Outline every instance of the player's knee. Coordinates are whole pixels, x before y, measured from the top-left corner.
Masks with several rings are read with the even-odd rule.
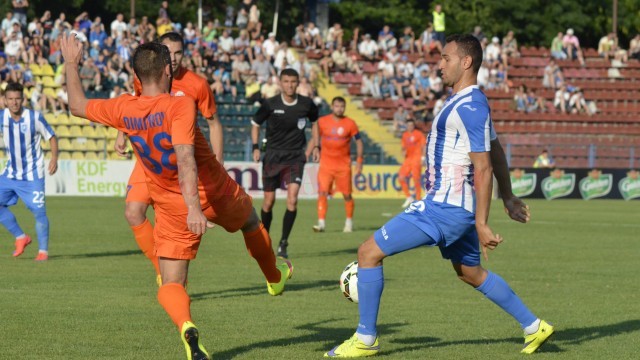
[[[361,266],[366,267],[373,267],[381,265],[382,261],[385,256],[377,245],[372,235],[368,240],[361,244],[358,250],[358,261]]]
[[[259,227],[260,221],[260,220],[254,208],[241,229],[242,232],[251,232],[255,230]]]
[[[297,206],[298,199],[295,197],[290,197],[288,198],[287,199],[287,209],[291,211],[292,211],[296,210]]]
[[[146,210],[138,206],[132,205],[128,202],[125,208],[125,217],[128,223],[132,226],[136,226],[142,224],[146,219]]]
[[[48,218],[46,214],[46,210],[43,208],[40,208],[36,209],[32,209],[32,212],[34,216],[37,223],[48,223]]]
[[[343,194],[343,197],[345,201],[351,201],[353,199],[351,194]]]

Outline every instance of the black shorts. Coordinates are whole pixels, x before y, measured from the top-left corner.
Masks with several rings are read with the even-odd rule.
[[[303,176],[304,168],[306,161],[306,157],[304,151],[300,150],[287,151],[283,150],[267,150],[263,159],[262,176],[263,186],[263,190],[271,192],[281,187],[283,183],[287,185],[291,183],[301,184]]]

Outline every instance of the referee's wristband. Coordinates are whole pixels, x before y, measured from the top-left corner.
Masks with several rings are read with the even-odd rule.
[[[255,143],[252,145],[252,149],[255,150],[259,150],[259,144]]]
[[[321,147],[316,145],[315,147],[314,145],[314,149],[317,148],[319,150],[321,150]]]

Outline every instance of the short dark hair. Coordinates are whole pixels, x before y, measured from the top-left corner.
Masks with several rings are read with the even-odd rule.
[[[23,94],[24,88],[22,84],[15,82],[9,82],[6,87],[5,90],[5,94],[8,92],[18,92],[21,94]]]
[[[167,32],[158,38],[156,42],[161,43],[165,40],[168,40],[172,42],[177,42],[181,44],[184,48],[184,40],[182,36],[179,33],[175,32]]]
[[[342,97],[341,96],[337,96],[332,99],[331,104],[336,103],[334,102],[339,102],[345,104],[346,104],[346,100]]]
[[[135,74],[137,75],[141,82],[154,82],[159,80],[166,65],[171,66],[171,60],[169,50],[165,45],[153,42],[149,42],[141,45],[137,48],[133,56],[132,61]]]
[[[295,77],[299,79],[299,75],[297,71],[295,69],[287,68],[288,69],[283,69],[280,73],[280,78],[281,80],[283,76],[286,76]]]
[[[454,34],[447,37],[446,40],[447,43],[451,42],[455,42],[457,44],[460,57],[469,56],[472,58],[473,71],[477,74],[479,70],[482,63],[483,55],[483,51],[479,41],[471,34]]]

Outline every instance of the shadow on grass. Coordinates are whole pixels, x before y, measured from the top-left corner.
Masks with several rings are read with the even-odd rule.
[[[316,344],[318,358],[322,357],[323,354],[352,336],[355,330],[355,323],[353,328],[332,328],[324,327],[321,325],[332,323],[338,319],[328,319],[323,321],[296,326],[294,329],[300,331],[311,332],[303,335],[257,342],[233,348],[220,352],[213,353],[212,356],[217,359],[231,359],[245,353],[259,348],[263,349],[270,348],[285,347],[294,344]],[[396,323],[394,324],[386,324],[379,326],[380,332],[387,334],[392,334],[396,333],[398,328],[406,324]]]
[[[267,289],[266,285],[258,285],[249,287],[228,289],[208,292],[196,293],[190,295],[192,301],[197,301],[209,299],[214,299],[258,295],[263,296],[267,294]],[[294,282],[286,285],[285,293],[313,289],[319,289],[326,288],[327,291],[335,291],[338,281],[336,280],[319,280],[321,281],[307,282]]]
[[[53,255],[49,256],[49,259],[76,259],[89,258],[110,257],[127,256],[139,254],[142,255],[142,252],[139,250],[125,250],[121,251],[114,251],[95,253],[78,254],[66,255]]]
[[[640,330],[640,320],[629,320],[614,324],[588,327],[563,329],[556,327],[556,331],[550,341],[541,347],[538,352],[544,352],[555,353],[568,351],[562,348],[567,345],[579,345],[586,342],[603,338],[616,336]],[[489,339],[476,339],[453,341],[439,341],[439,339],[431,337],[410,337],[408,338],[399,338],[391,340],[391,343],[404,345],[400,349],[383,352],[386,354],[395,354],[418,350],[425,347],[432,347],[430,348],[463,345],[477,345],[497,343],[507,343],[522,344],[523,338],[519,337],[515,338]]]

